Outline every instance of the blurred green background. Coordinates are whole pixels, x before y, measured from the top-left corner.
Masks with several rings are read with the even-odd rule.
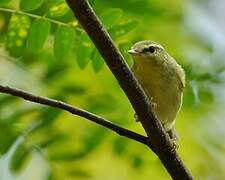
[[[92,0],[90,2],[130,66],[132,61],[127,51],[133,43],[141,40],[150,39],[158,42],[164,46],[173,57],[184,67],[187,77],[187,86],[185,90],[184,103],[176,123],[176,128],[180,136],[178,152],[196,179],[201,180],[220,180],[225,179],[225,140],[224,122],[225,94],[224,90],[225,70],[225,14],[223,8],[225,4],[224,0],[203,0],[199,1],[177,0]],[[105,117],[114,122],[139,133],[145,134],[140,124],[134,121],[133,111],[127,99],[114,78],[87,36],[80,26],[63,0],[0,0],[0,84],[20,88],[41,95],[64,101],[76,106]],[[122,137],[110,131],[88,121],[59,110],[27,102],[11,96],[0,94],[0,180],[43,180],[47,179],[58,180],[90,180],[118,180],[153,179],[160,180],[169,179],[168,174],[156,156],[146,146]]]

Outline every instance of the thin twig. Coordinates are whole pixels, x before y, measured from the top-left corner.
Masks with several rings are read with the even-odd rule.
[[[28,101],[41,104],[60,109],[85,118],[100,125],[112,130],[120,135],[134,140],[144,144],[148,144],[147,142],[148,138],[144,136],[127,129],[119,126],[109,121],[104,118],[91,113],[79,108],[72,106],[61,101],[59,101],[40,96],[37,96],[22,90],[6,86],[0,85],[0,92],[2,93],[9,94],[15,96],[20,97]]]
[[[157,154],[160,159],[173,179],[180,180],[186,179],[188,180],[193,179],[191,175],[177,154],[168,136],[154,113],[150,102],[134,76],[126,64],[124,59],[121,54],[115,46],[112,40],[93,10],[90,6],[87,0],[66,0],[72,11],[91,39],[104,59],[109,68],[117,80],[124,92],[127,96],[145,130],[147,135],[152,139],[149,141],[149,145],[153,151]]]

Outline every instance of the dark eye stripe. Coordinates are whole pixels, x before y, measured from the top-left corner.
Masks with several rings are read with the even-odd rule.
[[[141,51],[144,53],[147,52],[154,53],[155,51],[155,47],[153,46],[149,46],[151,47],[145,48]]]
[[[145,48],[141,51],[144,52],[148,52],[150,50],[147,48]]]

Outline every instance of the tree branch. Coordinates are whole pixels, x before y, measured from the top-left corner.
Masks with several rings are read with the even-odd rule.
[[[85,118],[100,125],[112,130],[120,135],[134,140],[144,144],[147,144],[147,137],[143,136],[132,131],[119,126],[101,117],[86,111],[79,108],[77,108],[63,102],[51,99],[45,97],[37,96],[19,89],[9,87],[0,85],[0,91],[1,93],[10,94],[14,96],[20,97],[28,101],[41,104],[60,109]]]
[[[149,147],[156,153],[162,162],[173,179],[179,180],[188,179],[188,180],[193,179],[191,175],[177,154],[169,138],[155,114],[152,110],[152,107],[150,102],[134,76],[128,67],[123,58],[121,54],[115,46],[111,38],[102,25],[102,24],[90,6],[87,0],[66,0],[71,9],[78,20],[94,43],[100,53],[104,59],[109,68],[116,78],[121,87],[127,96],[129,100],[140,120],[148,136],[151,137],[151,141],[148,142]]]

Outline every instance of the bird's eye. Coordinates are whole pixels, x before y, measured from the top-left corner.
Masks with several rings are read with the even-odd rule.
[[[151,45],[148,49],[148,50],[150,53],[154,53],[155,52],[155,48],[152,46]]]

